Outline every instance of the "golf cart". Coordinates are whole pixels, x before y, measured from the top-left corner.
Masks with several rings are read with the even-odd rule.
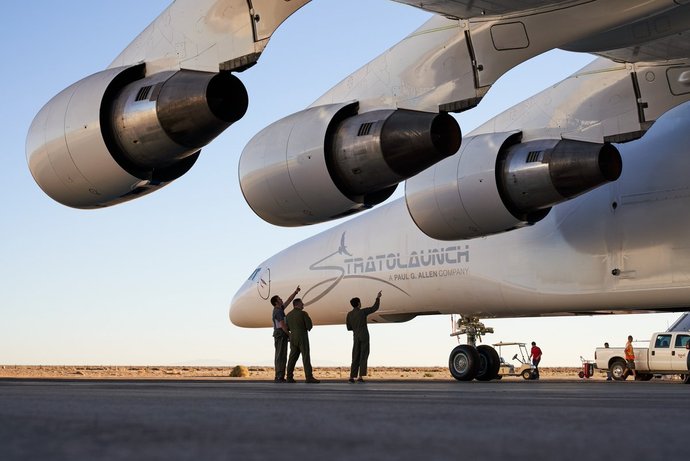
[[[505,376],[522,376],[525,380],[534,379],[534,372],[535,368],[529,360],[529,353],[527,352],[526,343],[514,342],[501,342],[492,345],[498,353],[500,360],[500,365],[498,375],[499,379]],[[503,357],[503,350],[508,354],[515,352],[511,360],[518,363],[506,362]]]

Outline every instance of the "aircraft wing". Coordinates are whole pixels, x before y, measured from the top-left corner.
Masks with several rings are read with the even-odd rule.
[[[176,0],[168,8],[128,45],[109,67],[127,66],[145,62],[148,68],[146,73],[180,69],[214,72],[219,70],[240,71],[256,63],[274,31],[284,20],[311,0],[293,0],[278,2],[271,0],[220,0]]]
[[[486,137],[470,149],[477,152],[476,162],[511,145],[534,140],[553,142],[568,140],[588,145],[569,145],[569,159],[558,164],[571,166],[590,149],[591,159],[610,150],[608,144],[628,142],[641,138],[664,112],[690,99],[690,63],[686,58],[689,45],[682,40],[690,27],[690,7],[670,0],[595,0],[559,2],[403,2],[439,13],[386,52],[360,68],[315,101],[310,107],[267,126],[246,145],[240,160],[240,181],[245,198],[259,217],[275,225],[296,226],[318,223],[366,210],[387,200],[401,181],[408,184],[430,166],[457,152],[461,132],[448,113],[469,110],[476,106],[499,78],[513,67],[548,50],[559,48],[625,59],[597,63],[580,74],[577,81],[590,80],[590,75],[601,74],[595,85],[577,90],[556,92],[544,100],[540,115],[527,119],[515,110],[506,116],[510,119],[505,132]],[[485,201],[486,193],[473,189],[465,198],[477,200],[477,210],[490,208]],[[530,204],[527,215],[512,210],[510,216],[520,215],[518,221],[531,222],[539,218]],[[563,176],[585,175],[583,163]],[[603,176],[616,177],[617,166]],[[461,174],[478,165],[464,165]],[[580,194],[579,185],[568,193]],[[477,14],[480,7],[490,8]]]
[[[595,34],[559,47],[571,51],[593,53],[616,61],[633,62],[651,62],[690,58],[690,40],[688,36],[690,27],[690,11],[686,8],[675,8],[687,2],[668,2],[668,10],[664,13],[643,17],[599,34]],[[444,0],[425,2],[410,0],[393,0],[450,18],[480,21],[492,16],[499,16],[517,19],[534,13],[543,14],[549,11],[572,8],[574,5],[592,2],[567,0],[558,1],[538,0]]]
[[[393,0],[399,3],[410,5],[431,12],[454,18],[466,19],[489,15],[504,15],[549,6],[557,6],[562,4],[573,3],[572,1],[526,0],[468,0],[464,1],[456,0],[420,1],[408,0]]]
[[[459,150],[461,133],[450,113],[475,108],[498,79],[515,66],[553,48],[597,54],[628,63],[605,67],[618,83],[607,88],[608,102],[600,99],[574,117],[549,122],[550,136],[593,143],[622,142],[640,138],[661,114],[689,98],[690,43],[686,39],[690,25],[690,4],[679,0],[450,1],[400,2],[438,13],[406,38],[332,88],[307,109],[272,124],[250,141],[239,164],[243,191],[253,209],[267,221],[287,226],[318,223],[370,208],[389,198],[398,184]],[[104,70],[75,83],[49,101],[34,119],[27,138],[27,159],[34,179],[47,194],[62,204],[78,208],[106,207],[148,194],[178,179],[193,166],[202,148],[246,113],[249,95],[237,74],[256,63],[276,27],[310,0],[176,0]]]
[[[615,61],[630,62],[660,62],[670,60],[685,60],[690,59],[690,33],[686,29],[669,36],[635,46],[592,52]],[[577,43],[570,46],[562,48],[571,51],[578,51]]]

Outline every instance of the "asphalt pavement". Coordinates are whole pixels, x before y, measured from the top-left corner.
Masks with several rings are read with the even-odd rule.
[[[650,460],[686,455],[690,437],[690,385],[666,382],[522,381],[473,382],[435,381],[372,381],[361,384],[334,382],[285,384],[239,381],[94,381],[0,380],[0,460],[93,460],[184,459],[207,460],[313,460],[436,460],[551,459],[564,460],[603,459]]]

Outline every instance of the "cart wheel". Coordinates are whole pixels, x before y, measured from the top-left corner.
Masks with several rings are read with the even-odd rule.
[[[578,376],[580,376],[578,377],[582,379],[586,376],[585,375],[583,371],[579,371]]]
[[[521,375],[525,380],[529,380],[533,378],[533,375],[531,370],[527,369],[522,372]]]

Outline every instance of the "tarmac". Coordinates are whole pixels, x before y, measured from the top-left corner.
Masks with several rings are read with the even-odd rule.
[[[562,460],[605,459],[648,460],[682,456],[687,450],[690,428],[690,386],[677,382],[614,382],[581,380],[462,382],[450,381],[371,381],[357,385],[335,380],[314,384],[281,384],[264,381],[41,380],[0,379],[0,458],[5,461],[33,459],[72,460],[193,459],[197,460],[310,459],[347,460],[434,460],[555,459]]]

